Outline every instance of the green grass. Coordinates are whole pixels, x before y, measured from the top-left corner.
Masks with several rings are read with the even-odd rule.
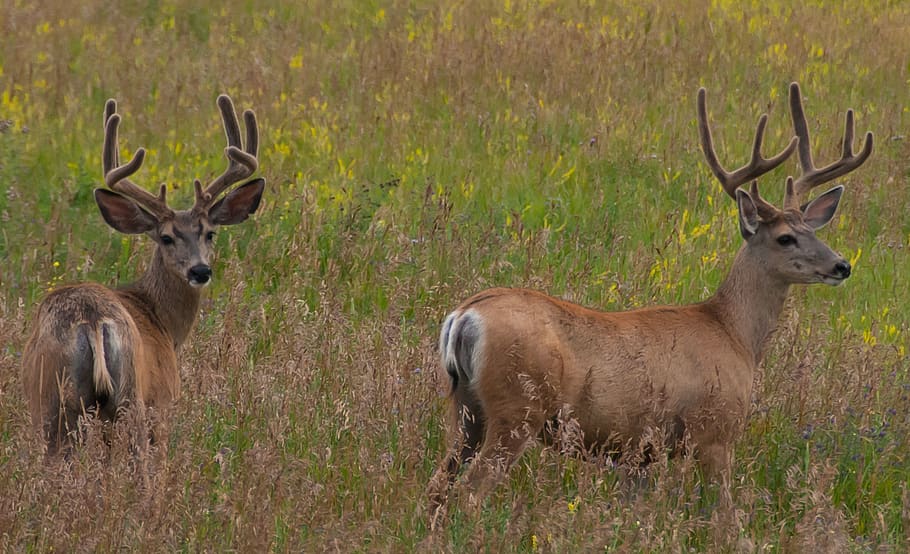
[[[670,9],[661,2],[470,2],[432,2],[183,3],[166,1],[43,3],[6,2],[0,12],[0,122],[0,260],[0,550],[321,551],[645,551],[734,550],[747,538],[758,550],[903,550],[910,547],[910,377],[907,356],[910,226],[905,209],[910,201],[910,68],[904,47],[910,27],[909,7],[895,2],[685,2]],[[705,85],[721,160],[744,164],[759,113],[770,112],[766,152],[780,150],[792,134],[784,95],[793,79],[802,84],[819,164],[836,157],[846,107],[857,110],[857,132],[876,132],[876,152],[864,167],[842,180],[847,190],[838,218],[820,235],[854,262],[855,273],[842,288],[796,288],[755,383],[750,423],[737,446],[734,497],[744,528],[731,534],[711,513],[716,490],[703,487],[690,460],[657,464],[643,486],[605,466],[535,447],[477,513],[455,513],[444,532],[431,536],[426,525],[424,489],[445,449],[445,379],[437,374],[435,343],[439,322],[461,299],[489,285],[528,286],[606,310],[700,301],[723,279],[740,241],[733,207],[702,162],[695,126],[695,92]],[[101,112],[108,96],[120,101],[124,156],[144,145],[150,153],[135,180],[147,186],[168,182],[171,202],[189,204],[193,180],[221,173],[224,143],[214,99],[222,91],[258,113],[262,133],[261,172],[269,183],[261,209],[249,222],[218,234],[219,261],[195,331],[181,355],[183,396],[173,411],[167,453],[144,490],[129,455],[106,464],[85,454],[64,474],[44,466],[31,433],[19,376],[19,358],[35,308],[49,287],[86,279],[114,285],[137,276],[149,257],[149,240],[121,237],[105,225],[91,197],[100,180]],[[794,161],[762,180],[765,197],[778,201]]]

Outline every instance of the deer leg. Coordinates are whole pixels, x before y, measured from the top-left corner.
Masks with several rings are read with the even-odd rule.
[[[705,445],[699,444],[697,449],[698,461],[706,477],[720,485],[720,507],[725,510],[732,510],[733,504],[731,486],[732,462],[732,450],[729,446],[717,443]]]
[[[453,406],[457,437],[451,449],[432,478],[427,488],[428,501],[428,510],[431,521],[431,528],[435,528],[437,520],[444,515],[448,493],[462,467],[473,459],[484,438],[484,426],[482,414],[477,401],[471,394],[466,391],[459,389],[454,392],[455,400]]]
[[[755,550],[749,538],[744,535],[744,512],[735,508],[732,496],[732,447],[720,444],[713,444],[706,447],[699,447],[699,461],[704,470],[705,475],[720,486],[719,499],[710,517],[711,525],[718,544],[731,544],[746,545],[745,551]]]
[[[514,463],[526,449],[531,441],[540,435],[546,420],[542,413],[531,413],[520,421],[504,420],[492,422],[488,421],[483,445],[473,460],[465,475],[459,492],[468,510],[475,510],[483,499],[505,476]]]
[[[468,509],[475,510],[481,501],[502,479],[532,441],[542,435],[546,421],[558,412],[557,394],[548,376],[559,373],[563,363],[557,351],[543,344],[517,344],[502,353],[495,353],[479,373],[476,389],[484,410],[485,434],[481,448],[476,454],[461,483],[459,494]],[[500,366],[509,368],[516,373],[503,377],[502,373],[489,369]],[[535,362],[529,366],[529,358]]]
[[[79,419],[79,412],[62,404],[51,416],[48,422],[44,424],[44,431],[47,447],[46,453],[48,458],[52,459],[62,455],[66,458],[70,455],[74,442],[78,441]]]

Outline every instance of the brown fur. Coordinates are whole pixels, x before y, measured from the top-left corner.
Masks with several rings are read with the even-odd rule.
[[[784,305],[791,284],[825,283],[835,285],[850,275],[850,265],[815,236],[815,231],[829,222],[836,210],[844,187],[835,187],[801,208],[791,178],[787,182],[787,205],[782,211],[761,199],[754,183],[749,193],[738,187],[783,162],[808,136],[804,124],[796,126],[799,138],[772,160],[761,159],[760,148],[766,117],[760,119],[751,163],[732,173],[723,169],[714,155],[702,90],[699,94],[700,129],[709,164],[728,193],[737,201],[741,234],[745,240],[725,281],[712,298],[695,305],[648,308],[607,314],[526,289],[489,289],[467,299],[445,319],[440,337],[442,364],[452,381],[451,397],[458,438],[429,485],[431,515],[436,519],[462,464],[471,463],[461,483],[476,503],[504,475],[532,440],[545,434],[548,422],[567,415],[576,421],[586,447],[621,457],[647,452],[652,446],[676,447],[685,437],[707,473],[721,480],[723,498],[729,503],[729,482],[734,441],[742,431],[748,414],[753,376]],[[846,147],[844,158],[832,165],[837,171],[815,169],[807,152],[799,149],[803,169],[802,192],[842,173],[859,166],[871,152],[871,137],[863,154],[855,158]],[[794,118],[802,118],[798,87],[790,87]]]
[[[222,95],[218,100],[229,144],[226,154],[230,162],[227,170],[204,190],[196,180],[196,203],[191,210],[175,211],[166,205],[164,186],[157,198],[126,179],[140,167],[145,153],[141,148],[129,163],[118,166],[117,129],[120,119],[112,99],[105,106],[104,178],[111,189],[96,189],[95,198],[105,222],[120,232],[132,234],[145,233],[157,244],[147,272],[134,283],[113,290],[93,282],[66,286],[51,292],[38,308],[33,330],[23,352],[22,378],[34,426],[42,432],[50,455],[70,446],[78,435],[78,419],[90,412],[109,422],[117,419],[123,409],[131,406],[140,412],[135,445],[140,448],[150,439],[162,434],[167,410],[179,396],[180,381],[177,357],[195,322],[202,288],[210,281],[215,226],[239,224],[258,208],[265,180],[256,178],[220,196],[238,181],[247,178],[257,167],[258,136],[255,117],[250,110],[243,115],[248,129],[245,149],[241,141],[239,125],[230,99]],[[146,436],[145,412],[148,407],[158,412],[151,437]]]
[[[176,333],[163,325],[160,312],[164,306],[178,307],[183,321],[193,323],[199,302],[199,291],[190,287],[184,280],[170,279],[170,287],[158,282],[159,297],[155,299],[148,284],[156,282],[152,275],[161,269],[154,263],[143,278],[133,285],[113,290],[92,282],[63,287],[50,293],[38,309],[34,328],[23,353],[23,382],[33,422],[48,442],[48,454],[53,454],[70,441],[70,432],[77,431],[77,418],[94,408],[103,419],[114,420],[119,410],[138,400],[139,406],[166,410],[179,396],[179,375],[176,354],[187,334],[175,338]],[[107,322],[120,353],[106,351],[99,336],[88,354],[93,371],[98,357],[111,359],[104,365],[115,388],[110,396],[94,389],[94,374],[86,375],[75,337],[79,325],[88,325],[100,335],[100,324]]]
[[[795,231],[781,220],[763,225],[760,233],[740,250],[728,277],[713,297],[703,303],[676,307],[657,307],[605,314],[528,289],[489,289],[469,298],[452,313],[451,333],[460,332],[468,319],[481,330],[473,341],[474,356],[468,374],[453,376],[453,409],[461,421],[461,448],[450,453],[437,478],[450,483],[462,463],[476,457],[465,479],[468,488],[480,494],[497,481],[488,467],[492,459],[503,470],[512,464],[531,440],[540,435],[548,421],[567,411],[578,421],[586,446],[622,454],[648,446],[639,443],[655,429],[668,439],[667,446],[672,447],[687,433],[705,469],[722,477],[729,472],[734,439],[741,433],[748,411],[754,370],[762,358],[764,346],[773,331],[792,282],[814,282],[817,265],[833,265],[843,260],[815,238],[816,251],[808,248],[812,231],[806,227],[800,237],[809,252],[800,259],[818,259],[800,281],[768,270],[767,265],[785,265],[791,258],[780,255],[770,264],[767,251],[775,233]],[[458,339],[446,337],[445,327],[440,345],[444,358]],[[459,372],[449,359],[443,359],[450,374]]]

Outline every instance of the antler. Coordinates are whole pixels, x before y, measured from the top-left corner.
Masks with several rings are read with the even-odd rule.
[[[762,198],[759,193],[757,180],[752,180],[750,187],[749,194],[755,206],[760,217],[767,220],[773,218],[779,211],[775,206]],[[793,181],[789,176],[787,182],[789,187]]]
[[[785,208],[799,208],[803,195],[815,187],[835,179],[852,171],[862,165],[871,154],[873,149],[873,133],[867,131],[861,153],[853,154],[853,142],[855,131],[854,113],[852,109],[847,109],[843,142],[842,158],[822,168],[816,168],[812,160],[810,136],[802,103],[799,85],[794,82],[790,84],[789,95],[791,114],[796,134],[799,140],[798,156],[801,173],[785,196]]]
[[[128,177],[137,172],[144,160],[145,148],[138,148],[129,162],[123,165],[119,165],[118,129],[121,119],[120,115],[116,113],[116,103],[115,99],[110,99],[105,103],[104,116],[105,134],[104,138],[102,158],[105,183],[109,188],[133,200],[156,216],[160,218],[172,215],[173,211],[166,204],[166,185],[162,184],[157,197],[130,181]]]
[[[196,196],[194,211],[205,211],[209,209],[223,192],[236,183],[252,175],[258,167],[257,155],[258,151],[258,129],[255,115],[252,110],[246,110],[243,114],[244,122],[246,129],[246,143],[244,147],[241,137],[240,128],[233,103],[227,95],[223,94],[218,97],[217,102],[222,118],[228,145],[225,150],[225,154],[229,161],[228,167],[223,174],[216,178],[203,191],[201,182],[196,180],[194,184]]]
[[[763,137],[768,117],[766,113],[761,116],[758,123],[753,146],[751,159],[747,164],[732,172],[726,171],[719,163],[708,122],[706,104],[706,92],[705,88],[700,88],[697,97],[697,108],[700,138],[703,151],[710,168],[721,184],[726,193],[733,198],[737,189],[746,182],[753,180],[777,167],[789,157],[796,147],[798,140],[795,136],[783,151],[777,155],[769,159],[764,158],[761,153]]]

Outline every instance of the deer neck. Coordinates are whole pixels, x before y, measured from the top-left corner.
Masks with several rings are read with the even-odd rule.
[[[746,244],[739,250],[728,275],[715,294],[706,304],[711,307],[726,330],[749,351],[756,366],[762,361],[767,342],[775,330],[789,291],[789,283],[768,275],[767,270],[750,252]]]
[[[157,317],[164,330],[169,333],[174,343],[175,350],[179,350],[193,327],[200,303],[201,289],[190,286],[186,279],[169,270],[166,266],[160,249],[156,247],[152,262],[144,274],[130,288],[140,293],[147,301],[151,310]]]

